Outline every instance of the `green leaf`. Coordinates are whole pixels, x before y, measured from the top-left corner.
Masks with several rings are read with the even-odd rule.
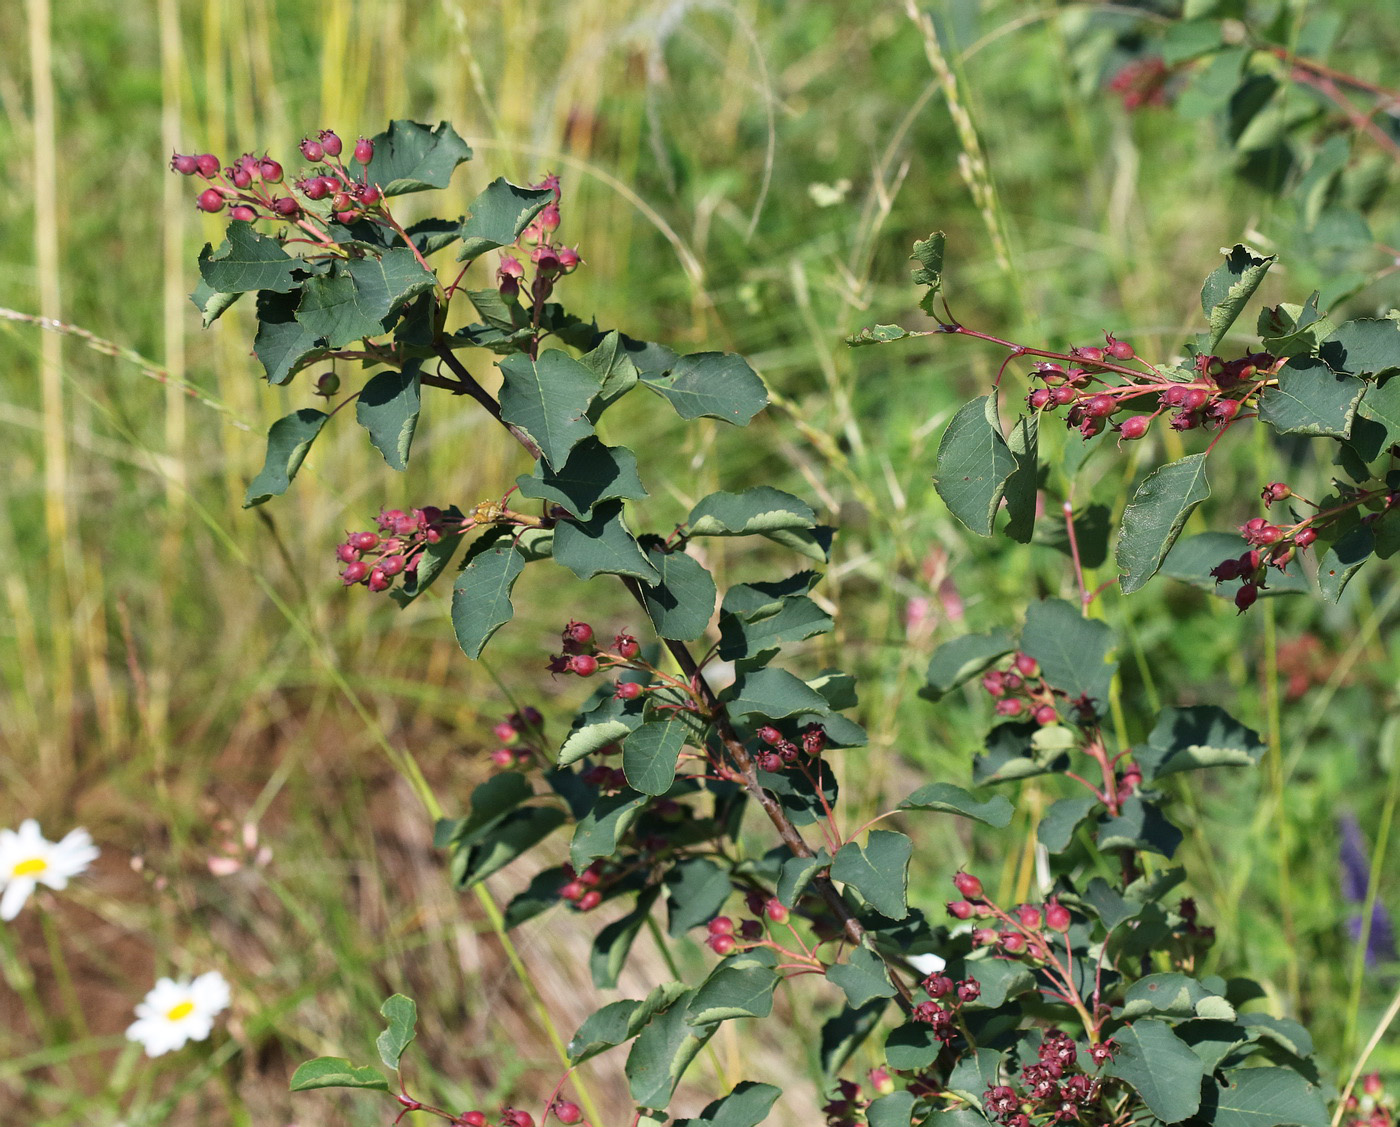
[[[668,934],[675,939],[692,928],[705,923],[719,913],[733,890],[729,872],[708,858],[693,857],[676,862],[665,876],[668,898]]]
[[[464,890],[481,882],[532,849],[566,822],[568,818],[565,812],[555,807],[530,806],[513,811],[500,821],[490,835],[468,847],[455,846],[450,860],[449,873],[454,887]]]
[[[857,334],[846,336],[845,343],[852,347],[858,347],[893,342],[913,335],[899,326],[893,325],[876,325],[872,327],[864,327]]]
[[[1239,1015],[1239,1024],[1247,1029],[1251,1040],[1273,1042],[1294,1056],[1305,1059],[1314,1054],[1314,1043],[1306,1028],[1297,1022],[1286,1018],[1277,1018],[1265,1013],[1250,1013]]]
[[[1367,385],[1359,377],[1336,374],[1320,360],[1300,355],[1290,360],[1279,370],[1277,386],[1264,389],[1259,398],[1259,417],[1281,434],[1344,437],[1349,435],[1357,409]]]
[[[1077,746],[1074,733],[1059,724],[1042,727],[1033,721],[1012,721],[997,725],[988,734],[985,741],[986,752],[974,757],[973,780],[977,785],[1021,779],[1065,769],[1069,765],[1068,753]]]
[[[1016,463],[1016,469],[1006,480],[1004,493],[1009,520],[1005,528],[1005,534],[1017,543],[1029,544],[1033,537],[1036,518],[1039,478],[1038,443],[1039,413],[1019,418],[1008,440],[1008,447]]]
[[[1001,1055],[996,1049],[980,1048],[973,1052],[964,1054],[949,1075],[947,1083],[948,1091],[958,1094],[969,1100],[975,1106],[981,1108],[988,1088],[997,1083],[1000,1070]]]
[[[893,997],[896,993],[885,964],[879,957],[863,947],[856,947],[852,951],[848,962],[828,967],[826,976],[844,992],[850,1005],[854,1007],[860,1007],[875,999]]]
[[[1346,322],[1322,342],[1320,349],[1321,358],[1335,372],[1355,375],[1388,373],[1400,368],[1400,321],[1390,317],[1376,319],[1364,318]]]
[[[1221,27],[1219,21],[1206,19],[1202,20],[1179,20],[1170,22],[1162,39],[1162,57],[1168,68],[1212,52],[1221,45]]]
[[[1327,1127],[1331,1121],[1319,1089],[1293,1070],[1278,1067],[1236,1069],[1224,1073],[1226,1084],[1216,1085],[1208,1096],[1204,1108],[1213,1127],[1279,1127],[1286,1124],[1295,1127]]]
[[[1275,260],[1275,256],[1259,257],[1242,244],[1237,244],[1231,249],[1222,251],[1226,256],[1225,263],[1212,272],[1204,284],[1201,295],[1202,309],[1207,316],[1210,328],[1209,339],[1204,351],[1213,354],[1228,330],[1243,310]]]
[[[811,508],[795,496],[767,486],[759,486],[740,493],[724,492],[712,493],[701,499],[692,509],[686,523],[689,536],[728,536],[757,534],[814,528],[815,514]]]
[[[1009,824],[1013,813],[1012,803],[1003,795],[996,795],[984,802],[980,802],[966,790],[950,783],[939,782],[924,785],[899,803],[898,809],[930,810],[961,815],[984,824],[1000,828]]]
[[[689,1003],[689,1020],[696,1025],[745,1017],[768,1017],[772,1011],[773,993],[781,979],[771,967],[777,960],[772,951],[757,951],[730,957],[710,974]]]
[[[1019,963],[995,958],[968,961],[965,966],[966,974],[975,978],[981,988],[981,994],[975,1002],[965,1004],[972,1008],[998,1009],[1011,997],[1035,989],[1036,982],[1028,968]]]
[[[303,408],[274,422],[268,433],[267,452],[263,468],[247,487],[243,508],[253,507],[284,493],[299,470],[313,442],[330,416],[311,408]]]
[[[648,496],[637,475],[637,461],[633,452],[625,447],[608,447],[593,434],[573,445],[563,463],[556,472],[544,461],[537,463],[534,473],[517,477],[516,484],[521,496],[549,501],[561,505],[576,517],[587,519],[598,502],[613,499],[640,499]]]
[[[850,841],[836,853],[831,869],[832,879],[851,885],[877,911],[892,920],[903,920],[908,914],[907,896],[908,866],[912,851],[912,841],[905,835],[894,831],[871,830],[864,846]]]
[[[1222,532],[1206,532],[1178,540],[1161,566],[1161,575],[1191,583],[1225,597],[1234,594],[1232,590],[1221,588],[1218,581],[1208,573],[1224,559],[1241,555],[1242,545],[1239,534]],[[1270,572],[1268,588],[1263,589],[1262,596],[1310,591],[1309,584],[1297,566],[1287,573]]]
[[[717,589],[709,572],[695,559],[682,551],[664,551],[659,542],[649,542],[646,549],[647,558],[660,575],[661,581],[655,584],[643,583],[642,588],[647,612],[659,636],[664,639],[689,640],[700,638],[705,632],[715,608]]]
[[[888,1034],[884,1048],[885,1060],[889,1067],[899,1071],[917,1071],[928,1067],[937,1059],[943,1044],[933,1033],[929,1025],[912,1021],[894,1029]]]
[[[625,791],[602,797],[577,825],[570,847],[570,862],[576,870],[581,870],[596,858],[612,856],[617,850],[620,841],[648,803],[652,800],[652,796]]]
[[[514,771],[491,777],[473,790],[470,806],[471,814],[465,818],[440,820],[435,828],[434,844],[438,848],[445,848],[451,845],[470,845],[494,829],[510,812],[534,795],[526,777]]]
[[[1135,1089],[1152,1112],[1164,1123],[1176,1123],[1196,1113],[1201,1103],[1201,1083],[1204,1075],[1200,1058],[1163,1021],[1143,1019],[1126,1026],[1113,1035],[1121,1048],[1114,1060],[1104,1068],[1104,1075],[1118,1077]]]
[[[1158,804],[1146,801],[1138,795],[1131,795],[1121,806],[1117,817],[1107,817],[1101,822],[1097,839],[1099,847],[1103,851],[1139,850],[1157,853],[1169,859],[1173,856],[1183,837],[1182,832],[1166,818]]]
[[[508,357],[499,364],[504,377],[500,398],[502,418],[525,432],[540,448],[543,460],[551,467],[564,467],[571,449],[594,432],[587,413],[589,405],[599,389],[598,378],[594,372],[559,349],[549,349],[533,360],[522,353]]]
[[[400,607],[407,606],[433,583],[446,568],[461,545],[463,537],[449,530],[462,521],[462,513],[453,505],[444,514],[444,524],[448,529],[436,543],[429,543],[418,558],[418,566],[413,572],[404,572],[401,584],[391,589],[389,595]]]
[[[688,420],[704,417],[719,419],[743,427],[768,403],[767,390],[744,358],[733,354],[707,352],[681,357],[666,374],[642,374],[642,383],[666,398],[681,417]]]
[[[454,633],[463,652],[472,659],[478,658],[492,635],[515,615],[510,592],[525,567],[524,556],[511,540],[510,530],[501,528],[495,536],[484,536],[472,545],[463,568],[453,586],[451,612]]]
[[[1400,441],[1400,376],[1387,376],[1368,386],[1358,406],[1358,410],[1361,416],[1378,424],[1384,428],[1384,436],[1378,445],[1382,449],[1387,449]]]
[[[559,766],[566,766],[609,745],[620,741],[644,722],[645,702],[641,699],[626,701],[618,699],[610,689],[603,689],[596,704],[576,714],[569,733],[560,749],[558,760]]]
[[[580,362],[594,372],[598,379],[600,388],[589,411],[590,417],[595,424],[605,409],[627,392],[639,382],[639,372],[627,348],[627,339],[615,330],[607,334],[589,351],[580,357]]]
[[[597,936],[591,948],[589,962],[592,984],[599,989],[610,989],[616,987],[619,976],[637,936],[644,925],[659,894],[657,886],[650,886],[641,892],[632,911],[607,925]]]
[[[810,712],[825,713],[828,709],[827,701],[815,690],[789,672],[773,667],[766,667],[743,676],[726,695],[729,715],[742,719],[754,716],[769,720],[780,720]]]
[[[441,122],[435,130],[424,124],[402,119],[392,121],[387,131],[374,136],[374,157],[368,169],[370,182],[378,184],[384,195],[391,196],[447,187],[456,167],[471,158],[471,149],[446,121]],[[349,168],[358,177],[364,166],[352,160]]]
[[[1195,706],[1181,709],[1167,708],[1160,714],[1145,747],[1134,748],[1133,757],[1148,782],[1174,772],[1214,766],[1249,766],[1259,762],[1266,749],[1258,735],[1215,706]]]
[[[915,241],[910,259],[920,264],[911,274],[912,284],[929,286],[920,302],[920,306],[926,313],[933,314],[933,299],[941,290],[943,261],[946,237],[942,231],[932,233],[927,239]]]
[[[753,584],[729,588],[721,608],[719,656],[725,660],[758,663],[777,653],[782,645],[828,632],[833,626],[833,619],[812,600],[801,594],[788,594],[772,600],[764,600],[762,588],[778,588],[778,584]],[[799,575],[815,577],[815,573],[805,572]]]
[[[293,272],[306,266],[304,262],[287,254],[278,240],[258,233],[250,222],[233,221],[229,226],[225,240],[216,252],[207,243],[199,257],[200,274],[205,284],[218,295],[234,295],[259,290],[288,293],[297,287]],[[208,305],[200,306],[207,316]]]
[[[1020,648],[1039,663],[1042,677],[1048,684],[1065,693],[1071,701],[1082,696],[1099,703],[1100,709],[1107,701],[1115,664],[1106,660],[1114,641],[1112,630],[1101,621],[1084,618],[1074,606],[1064,600],[1048,599],[1033,604],[1028,608]]]
[[[728,1095],[707,1105],[697,1118],[676,1120],[672,1127],[754,1127],[766,1118],[773,1104],[781,1093],[780,1089],[769,1084],[745,1081],[736,1085]]]
[[[356,420],[368,431],[371,441],[384,457],[390,467],[401,471],[406,469],[409,453],[421,410],[420,364],[412,362],[401,371],[390,369],[377,374],[366,384],[356,404]]]
[[[635,1036],[655,1013],[668,1007],[688,992],[687,988],[678,981],[660,984],[643,1001],[625,1000],[612,1003],[596,1011],[584,1021],[567,1046],[570,1063],[576,1065]]]
[[[679,755],[687,740],[689,725],[672,711],[649,711],[646,721],[623,739],[623,767],[629,786],[640,792],[653,795],[664,795],[673,784]]]
[[[1131,1019],[1155,1012],[1175,1018],[1191,1018],[1196,1017],[1232,1021],[1236,1015],[1234,1008],[1221,996],[1207,989],[1197,980],[1181,973],[1158,973],[1147,975],[1130,985],[1124,996],[1121,1017]]]
[[[1057,854],[1066,849],[1072,840],[1074,831],[1087,815],[1099,804],[1097,798],[1091,795],[1069,797],[1058,800],[1049,807],[1037,830],[1037,838],[1051,854]]]
[[[305,283],[295,319],[310,333],[325,338],[331,348],[340,348],[362,338],[380,335],[391,327],[390,319],[406,302],[436,285],[436,278],[420,264],[411,250],[405,247],[392,250],[377,258],[372,256],[335,262],[328,273],[311,277]]]
[[[628,1057],[625,1069],[632,1098],[642,1107],[663,1108],[668,1103],[683,1073],[718,1027],[718,1023],[695,1027],[688,1023],[688,1002],[694,991],[687,991],[662,1014],[652,1019],[638,1037]]]
[[[229,308],[241,297],[242,293],[223,293],[215,290],[201,278],[195,289],[189,296],[190,300],[200,312],[202,316],[202,327],[207,329]]]
[[[591,518],[585,521],[561,520],[555,529],[553,554],[556,561],[571,570],[581,579],[587,579],[601,573],[614,574],[635,578],[653,584],[661,579],[660,573],[649,560],[623,522],[622,515],[623,503],[618,499],[596,504]]]
[[[316,359],[326,351],[326,339],[308,330],[295,317],[299,294],[286,295],[261,290],[257,297],[257,328],[252,349],[265,370],[269,384],[280,385],[287,383],[298,370]]]
[[[992,535],[994,518],[1003,498],[1007,481],[1017,469],[1017,461],[1002,435],[996,409],[996,395],[978,397],[962,407],[953,418],[940,441],[935,488],[952,513],[973,532],[986,536]]]
[[[1286,304],[1260,311],[1257,328],[1264,350],[1277,357],[1288,357],[1315,353],[1323,341],[1335,331],[1336,327],[1332,320],[1318,310],[1319,293],[1315,291],[1302,306]]]
[[[966,635],[944,644],[934,651],[926,672],[927,687],[920,694],[928,699],[937,700],[961,684],[980,673],[996,660],[1016,649],[1015,640],[1003,630],[983,635]]]
[[[1319,561],[1318,580],[1321,592],[1325,600],[1334,603],[1338,601],[1353,575],[1374,554],[1375,540],[1371,525],[1359,524],[1341,536]]]
[[[809,857],[793,856],[783,862],[776,886],[776,894],[781,903],[789,908],[793,908],[813,877],[823,868],[830,864],[831,858],[825,848],[821,848],[815,855]]]
[[[290,1083],[290,1091],[296,1092],[336,1087],[384,1091],[389,1091],[387,1078],[372,1066],[354,1066],[347,1059],[334,1057],[319,1057],[302,1064],[296,1069]]]
[[[910,1127],[915,1099],[913,1092],[906,1090],[891,1092],[872,1101],[866,1110],[866,1117],[869,1127]]]
[[[407,1047],[416,1037],[415,1028],[418,1008],[413,1000],[401,994],[395,994],[383,1003],[379,1012],[388,1022],[388,1027],[378,1037],[376,1043],[381,1060],[391,1069],[398,1070],[400,1058]]]
[[[458,261],[476,258],[489,251],[514,244],[525,228],[553,198],[553,189],[532,189],[511,184],[502,177],[495,180],[473,200],[468,209],[468,218],[461,225],[460,236],[464,244],[458,255]]]
[[[856,1049],[867,1039],[877,1026],[888,1005],[886,998],[878,998],[863,1006],[846,1008],[823,1024],[821,1032],[820,1055],[823,1076],[828,1082],[832,1081]]]
[[[1195,507],[1211,494],[1205,471],[1205,454],[1195,454],[1160,467],[1145,478],[1123,513],[1114,559],[1120,571],[1120,589],[1125,595],[1138,590],[1157,572]]]

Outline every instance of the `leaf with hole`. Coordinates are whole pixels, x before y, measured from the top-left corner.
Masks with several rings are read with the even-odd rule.
[[[1275,260],[1275,256],[1258,256],[1241,244],[1236,244],[1232,249],[1221,249],[1227,260],[1206,279],[1201,294],[1202,308],[1207,317],[1210,329],[1206,352],[1214,353],[1227,332],[1243,310]]]
[[[402,994],[394,994],[382,1004],[380,1014],[388,1021],[388,1026],[377,1038],[376,1045],[381,1059],[385,1065],[398,1071],[401,1055],[416,1037],[415,1028],[417,1017],[417,1009],[414,1001]]]

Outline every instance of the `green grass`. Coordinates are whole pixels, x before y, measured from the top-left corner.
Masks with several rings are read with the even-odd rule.
[[[745,434],[689,429],[628,406],[674,456],[646,514],[663,528],[708,490],[770,480],[811,498],[844,529],[823,595],[843,611],[838,632],[803,660],[855,665],[873,741],[847,786],[850,825],[919,779],[964,780],[990,709],[974,694],[932,706],[915,696],[931,648],[963,632],[1013,624],[1026,599],[1074,589],[1062,555],[977,541],[953,522],[929,485],[938,438],[951,411],[993,377],[1002,355],[976,342],[938,339],[852,353],[840,338],[876,320],[916,324],[906,248],[935,227],[949,231],[948,296],[960,319],[1005,336],[1067,345],[1112,329],[1147,353],[1172,350],[1197,315],[1196,293],[1220,246],[1277,228],[1274,205],[1234,179],[1209,125],[1158,112],[1129,116],[1075,72],[1095,50],[1084,7],[935,4],[965,129],[956,130],[918,29],[895,3],[653,7],[639,2],[306,5],[266,0],[125,6],[73,0],[6,44],[0,139],[11,161],[9,205],[0,215],[0,307],[55,316],[150,359],[144,363],[4,320],[0,412],[9,464],[0,512],[1,825],[35,815],[51,835],[86,824],[105,851],[95,873],[52,902],[51,916],[82,1013],[71,1010],[35,910],[0,932],[0,1112],[26,1122],[382,1123],[376,1101],[285,1093],[292,1067],[317,1052],[368,1058],[380,999],[398,989],[417,997],[424,1024],[411,1075],[422,1096],[465,1106],[516,1098],[536,1107],[559,1073],[546,1025],[565,1038],[591,1009],[667,973],[652,948],[614,996],[592,991],[578,954],[598,923],[554,915],[513,937],[542,1005],[532,1004],[480,904],[446,889],[424,804],[460,809],[510,693],[562,718],[577,692],[541,672],[554,630],[573,613],[622,627],[632,612],[603,580],[561,601],[547,577],[527,575],[487,668],[455,650],[440,597],[405,612],[336,588],[331,545],[383,505],[483,501],[526,467],[482,417],[431,400],[407,475],[379,466],[350,425],[324,437],[290,495],[255,513],[239,507],[267,425],[310,393],[261,387],[242,309],[204,334],[188,301],[198,246],[220,235],[165,166],[170,147],[286,151],[309,129],[374,133],[391,117],[450,118],[478,154],[433,206],[453,214],[494,175],[563,174],[566,230],[588,262],[564,292],[574,310],[652,340],[744,351],[777,392],[777,406]],[[1186,855],[1204,919],[1218,927],[1217,963],[1266,982],[1272,1008],[1312,1023],[1326,1068],[1344,1074],[1388,1001],[1384,977],[1356,967],[1336,886],[1336,812],[1352,808],[1373,842],[1395,806],[1395,602],[1384,566],[1372,567],[1339,608],[1281,600],[1271,620],[1166,584],[1101,610],[1128,637],[1120,695],[1135,739],[1156,703],[1222,702],[1272,739],[1268,768],[1199,790]],[[211,1043],[147,1066],[118,1037],[155,974],[216,967],[235,982],[235,1009]],[[755,1070],[790,1083],[777,1123],[811,1122],[817,1107],[801,1045],[755,1045],[730,1024],[676,1107],[684,1113]],[[1018,841],[932,823],[921,831],[919,900],[936,906],[958,864],[999,865],[1004,888],[1026,887],[1030,823]],[[1271,450],[1233,441],[1200,527],[1227,527],[1250,514]],[[1273,712],[1269,628],[1279,647],[1317,638],[1306,694]],[[1371,74],[1395,36],[1358,3],[1341,59]],[[604,1056],[584,1071],[606,1127],[625,1121],[619,1062]],[[214,878],[206,863],[254,822],[272,861]],[[985,154],[993,203],[976,206],[957,165],[972,130]],[[782,1001],[799,1029],[834,1000],[802,980]],[[1098,499],[1121,505],[1132,469],[1103,459]],[[757,570],[744,553],[718,548],[710,561],[723,584]],[[1269,297],[1301,298],[1316,281],[1302,265],[1274,283]],[[927,625],[906,630],[908,601],[932,598]],[[850,182],[841,201],[819,207],[811,186]],[[1381,901],[1400,898],[1392,836]],[[501,902],[529,875],[512,871],[489,882]],[[150,378],[154,367],[190,382],[201,399]],[[1330,467],[1301,463],[1303,490],[1325,482]],[[684,942],[673,954],[693,974],[705,960]],[[1400,1069],[1393,1040],[1373,1059]]]

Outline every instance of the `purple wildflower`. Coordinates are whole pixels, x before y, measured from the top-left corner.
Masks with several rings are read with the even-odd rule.
[[[1367,847],[1358,822],[1352,813],[1346,812],[1339,817],[1341,840],[1339,855],[1343,896],[1348,903],[1364,907],[1370,878],[1370,870]],[[1370,926],[1365,957],[1366,967],[1397,959],[1396,939],[1393,921],[1378,899],[1372,906]],[[1363,917],[1359,912],[1347,918],[1347,929],[1353,941],[1360,941],[1363,929]]]

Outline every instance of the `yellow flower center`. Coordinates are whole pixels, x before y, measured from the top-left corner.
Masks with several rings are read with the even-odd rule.
[[[22,861],[15,865],[12,871],[12,877],[17,878],[37,875],[45,871],[49,866],[45,859],[36,857]]]
[[[186,1017],[194,1011],[194,1005],[192,1001],[185,1001],[170,1009],[165,1016],[170,1021],[178,1021]]]

